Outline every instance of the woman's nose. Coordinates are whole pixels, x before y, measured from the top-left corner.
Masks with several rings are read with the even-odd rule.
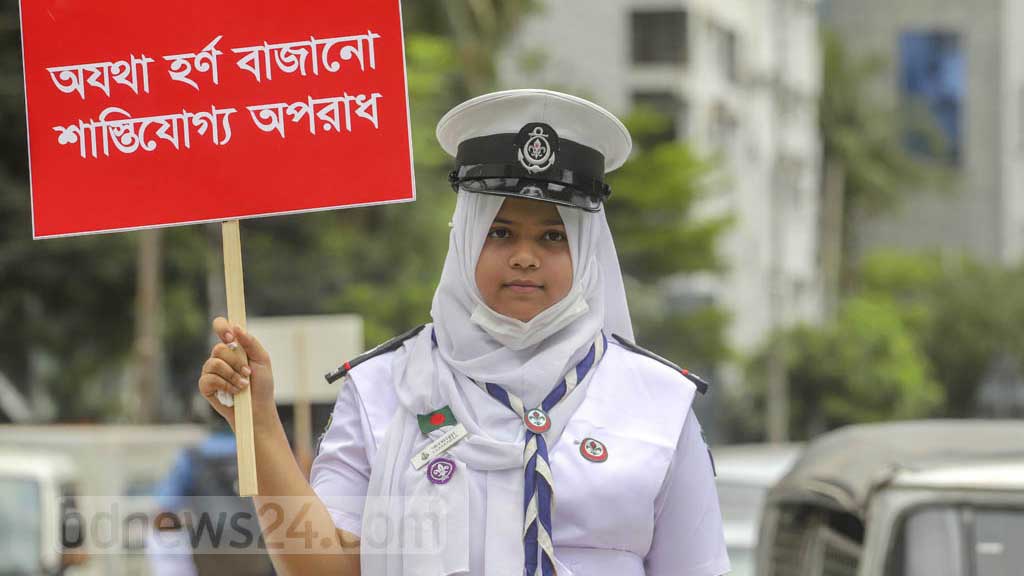
[[[533,269],[539,268],[540,260],[536,252],[535,247],[528,242],[517,242],[513,248],[509,261],[509,265],[514,268]]]

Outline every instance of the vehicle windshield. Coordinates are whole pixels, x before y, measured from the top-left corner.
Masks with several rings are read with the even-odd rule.
[[[41,554],[40,529],[41,518],[39,488],[37,483],[28,479],[0,477],[0,574],[6,576],[10,575],[35,574],[39,573]]]
[[[1002,509],[965,506],[933,506],[916,510],[904,520],[887,564],[886,576],[919,576],[941,574],[952,576],[999,576],[1016,573],[1024,563],[1024,509]]]

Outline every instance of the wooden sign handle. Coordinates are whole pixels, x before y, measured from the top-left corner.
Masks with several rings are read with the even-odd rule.
[[[258,492],[251,387],[247,387],[242,391],[234,396],[235,429],[240,496],[257,496]],[[246,328],[246,319],[240,233],[238,220],[222,222],[223,248],[228,319],[231,324]],[[239,346],[238,352],[244,355],[244,350]]]

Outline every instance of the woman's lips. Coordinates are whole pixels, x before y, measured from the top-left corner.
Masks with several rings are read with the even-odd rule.
[[[515,293],[524,294],[533,293],[542,290],[542,286],[540,285],[528,283],[518,283],[514,282],[505,284],[505,287]]]

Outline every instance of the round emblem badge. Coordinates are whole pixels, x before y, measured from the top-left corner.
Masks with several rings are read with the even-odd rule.
[[[427,476],[430,481],[437,485],[447,484],[454,474],[456,466],[454,460],[444,457],[438,457],[431,461],[427,467]]]
[[[521,165],[531,174],[542,172],[549,169],[554,165],[556,157],[555,149],[557,148],[557,136],[551,128],[545,124],[536,124],[525,127],[520,133],[517,144],[518,148],[518,159]]]
[[[608,456],[607,450],[603,443],[593,438],[584,438],[581,444],[580,451],[581,455],[587,460],[593,462],[603,462],[607,460]]]
[[[524,422],[527,428],[532,432],[540,434],[546,431],[550,428],[551,424],[549,417],[544,411],[539,408],[534,408],[525,413]]]

